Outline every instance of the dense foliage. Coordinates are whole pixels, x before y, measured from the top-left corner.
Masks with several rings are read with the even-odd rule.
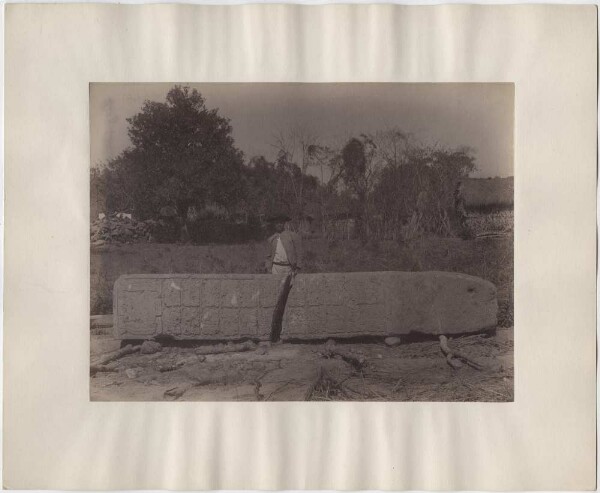
[[[233,206],[243,195],[243,155],[235,146],[229,121],[218,114],[217,110],[206,108],[204,98],[196,91],[185,87],[175,86],[168,94],[165,102],[146,101],[138,114],[128,119],[131,147],[109,163],[105,171],[108,195],[107,206],[109,210],[117,207],[129,210],[142,219],[158,215],[161,208],[167,205],[175,207],[180,217],[185,217],[190,206],[202,207],[210,202],[227,207]]]
[[[350,138],[337,149],[321,145],[318,138],[297,130],[280,136],[275,144],[277,156],[273,162],[260,155],[247,160],[236,147],[229,120],[220,115],[216,109],[208,109],[201,94],[186,87],[175,86],[168,94],[164,102],[146,101],[138,114],[128,119],[131,146],[101,169],[93,169],[91,177],[92,209],[99,212],[127,211],[132,213],[139,219],[160,219],[166,210],[176,211],[164,222],[170,227],[169,234],[158,234],[163,241],[186,240],[190,238],[196,243],[217,242],[234,242],[259,238],[266,233],[264,219],[273,214],[287,214],[293,218],[298,227],[308,227],[314,235],[331,236],[337,231],[363,239],[400,239],[430,233],[448,236],[458,234],[454,206],[457,184],[475,170],[475,159],[471,150],[427,145],[396,129]],[[208,209],[219,212],[206,213]]]

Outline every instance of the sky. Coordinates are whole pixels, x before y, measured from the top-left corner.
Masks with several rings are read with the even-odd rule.
[[[218,108],[220,115],[230,119],[236,144],[248,159],[260,155],[272,160],[276,154],[274,146],[278,135],[298,128],[309,130],[324,145],[340,146],[351,137],[393,128],[412,134],[419,140],[451,147],[468,146],[475,150],[477,171],[471,175],[475,177],[513,176],[514,85],[505,83],[458,83],[436,84],[408,83],[205,83],[177,83],[195,88],[205,97],[207,108]],[[90,85],[91,166],[101,166],[131,145],[127,132],[127,118],[139,112],[145,100],[164,101],[167,93],[174,84],[98,83]]]

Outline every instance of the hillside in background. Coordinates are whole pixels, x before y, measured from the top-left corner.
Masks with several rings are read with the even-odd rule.
[[[464,194],[467,209],[475,211],[483,211],[512,209],[514,204],[514,177],[508,177],[504,178],[470,178],[464,181]]]

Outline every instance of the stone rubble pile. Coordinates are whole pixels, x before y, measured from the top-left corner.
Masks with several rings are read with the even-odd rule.
[[[113,214],[113,215],[97,219],[91,223],[90,234],[91,246],[101,246],[110,243],[129,243],[148,242],[153,240],[152,235],[152,231],[155,225],[155,221],[151,220],[141,221],[122,215]]]

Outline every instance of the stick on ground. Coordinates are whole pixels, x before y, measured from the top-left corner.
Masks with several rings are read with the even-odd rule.
[[[365,359],[361,357],[360,358],[341,352],[337,350],[330,349],[326,349],[324,356],[327,358],[333,358],[338,357],[351,366],[357,372],[362,370],[366,363]]]
[[[195,354],[200,355],[217,354],[233,352],[241,352],[248,351],[256,349],[256,344],[252,341],[246,341],[241,343],[236,343],[220,344],[208,346],[200,346],[195,349]]]
[[[91,365],[90,368],[90,374],[93,375],[100,372],[116,372],[118,371],[115,366],[111,365]]]
[[[465,354],[457,350],[450,348],[448,344],[448,340],[446,336],[442,335],[439,337],[440,341],[440,346],[442,351],[446,357],[449,364],[454,368],[459,368],[451,361],[455,358],[461,360],[468,365],[478,370],[483,370],[485,367],[475,361]]]
[[[98,360],[90,366],[90,370],[91,376],[97,372],[106,371],[114,371],[111,367],[105,366],[109,363],[130,354],[136,353],[140,350],[140,346],[134,346],[130,344],[115,352],[105,355]]]

